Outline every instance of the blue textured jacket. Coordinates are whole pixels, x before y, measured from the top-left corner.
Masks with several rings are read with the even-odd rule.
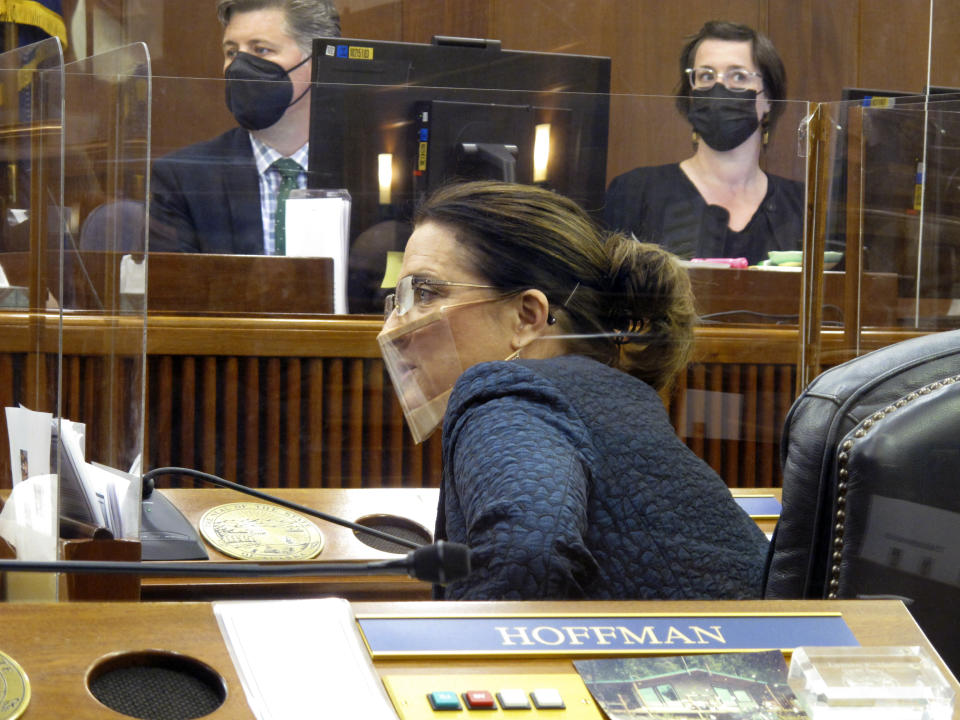
[[[622,372],[581,356],[566,356],[545,360],[483,363],[470,368],[459,379],[450,398],[443,425],[443,482],[435,536],[471,546],[473,570],[468,578],[438,590],[438,596],[453,599],[626,599],[659,598],[671,599],[760,597],[767,538],[732,498],[724,482],[677,438],[657,393],[650,386]]]

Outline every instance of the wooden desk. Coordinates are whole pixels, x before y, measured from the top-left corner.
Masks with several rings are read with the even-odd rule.
[[[293,578],[176,578],[144,577],[141,581],[141,600],[211,601],[234,598],[243,599],[291,596],[325,596],[336,595],[353,600],[426,600],[431,598],[430,585],[408,577],[381,576]],[[439,489],[280,489],[270,491],[273,495],[355,522],[371,517],[393,516],[413,522],[432,537],[439,497]],[[350,529],[318,519],[311,518],[324,534],[324,549],[315,561],[319,564],[333,562],[364,563],[396,558],[400,555],[380,551],[362,542]],[[256,499],[228,489],[167,489],[162,491],[196,528],[206,510],[218,505],[235,502],[261,502]],[[781,489],[734,489],[734,497],[770,497],[780,500]],[[753,518],[765,533],[771,533],[776,522],[775,517],[761,516]],[[244,561],[231,559],[207,544],[210,561],[239,563]]]
[[[229,315],[330,314],[334,309],[333,286],[333,262],[331,258],[162,252],[151,252],[148,267],[146,306],[151,313]],[[143,262],[144,253],[83,250],[64,253],[61,288],[60,256],[54,252],[45,256],[46,266],[39,269],[44,285],[38,297],[46,298],[47,289],[66,311],[123,312],[143,312],[143,297],[120,295],[121,261],[127,257],[139,264]],[[0,253],[0,265],[13,286],[30,286],[30,252]]]
[[[688,270],[695,296],[698,314],[724,322],[757,323],[778,323],[799,322],[801,287],[800,267],[788,270],[758,269],[728,269],[691,266]],[[865,327],[891,327],[897,325],[897,306],[898,276],[893,273],[864,273],[861,291],[860,324]],[[854,315],[854,308],[846,308],[844,300],[845,272],[827,270],[824,274],[824,320],[836,324]]]
[[[179,653],[205,663],[224,679],[228,694],[224,705],[206,717],[216,720],[245,720],[253,718],[209,603],[65,603],[61,604],[0,604],[0,623],[4,629],[0,648],[21,665],[31,681],[32,699],[23,719],[61,717],[67,707],[73,720],[93,720],[122,717],[96,702],[85,685],[85,676],[110,654],[154,649]],[[790,612],[839,611],[861,645],[929,645],[900,601],[877,601],[677,602],[534,603],[354,603],[356,615],[391,613],[408,615],[439,614],[567,613],[572,612],[621,613],[738,612]],[[374,663],[379,673],[486,674],[574,673],[570,658],[556,657],[539,659],[379,660]],[[322,698],[322,678],[318,678],[317,697]],[[952,678],[953,687],[960,693],[960,685]],[[953,716],[960,720],[960,709]]]
[[[141,583],[141,598],[146,601],[165,600],[201,601],[292,596],[339,596],[354,600],[425,600],[431,597],[430,584],[395,574],[350,577],[276,578],[175,578],[143,577]],[[430,538],[433,534],[439,491],[435,489],[284,489],[270,491],[277,496],[354,522],[391,515],[413,523]],[[315,518],[311,518],[324,535],[324,548],[315,563],[365,563],[400,558],[402,554],[384,552],[366,544],[350,529]],[[241,502],[261,502],[255,498],[227,489],[160,489],[196,528],[207,509],[226,503]],[[234,563],[246,562],[227,557],[209,545],[205,545],[211,561]]]
[[[779,504],[782,500],[782,488],[779,487],[775,488],[731,488],[731,493],[734,498],[774,498]],[[780,515],[764,514],[760,515],[751,513],[751,516],[763,532],[769,536],[773,532]]]

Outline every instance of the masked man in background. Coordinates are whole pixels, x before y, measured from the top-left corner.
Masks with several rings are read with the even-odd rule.
[[[312,38],[340,36],[340,18],[331,0],[216,0],[217,15],[224,26],[223,47],[226,104],[240,126],[212,139],[179,150],[154,161],[151,180],[150,250],[242,254],[283,254],[282,239],[275,230],[278,193],[305,187],[308,151]]]

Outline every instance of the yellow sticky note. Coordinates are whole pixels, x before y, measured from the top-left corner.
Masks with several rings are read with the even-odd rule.
[[[395,288],[403,257],[403,251],[388,251],[386,257],[386,263],[385,272],[381,284],[381,288]]]

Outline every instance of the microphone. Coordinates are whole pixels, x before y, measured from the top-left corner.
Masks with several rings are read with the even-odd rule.
[[[360,533],[413,549],[423,547],[420,543],[337,517],[288,500],[276,497],[249,487],[232,482],[211,474],[187,468],[177,467],[159,467],[151,470],[143,474],[143,496],[148,497],[154,490],[156,477],[165,474],[177,474],[186,475],[214,485],[231,489],[257,498],[284,507],[346,527]]]
[[[421,546],[401,559],[363,563],[277,563],[266,564],[181,562],[79,561],[56,561],[0,560],[0,572],[33,572],[127,574],[173,577],[190,576],[215,577],[259,577],[397,575],[406,574],[415,579],[442,585],[467,577],[470,572],[470,550],[466,545],[442,541]]]
[[[403,559],[382,561],[374,565],[383,570],[404,569],[410,577],[436,584],[444,585],[467,577],[471,570],[470,549],[465,545],[441,540],[429,545],[425,545],[406,555]]]

